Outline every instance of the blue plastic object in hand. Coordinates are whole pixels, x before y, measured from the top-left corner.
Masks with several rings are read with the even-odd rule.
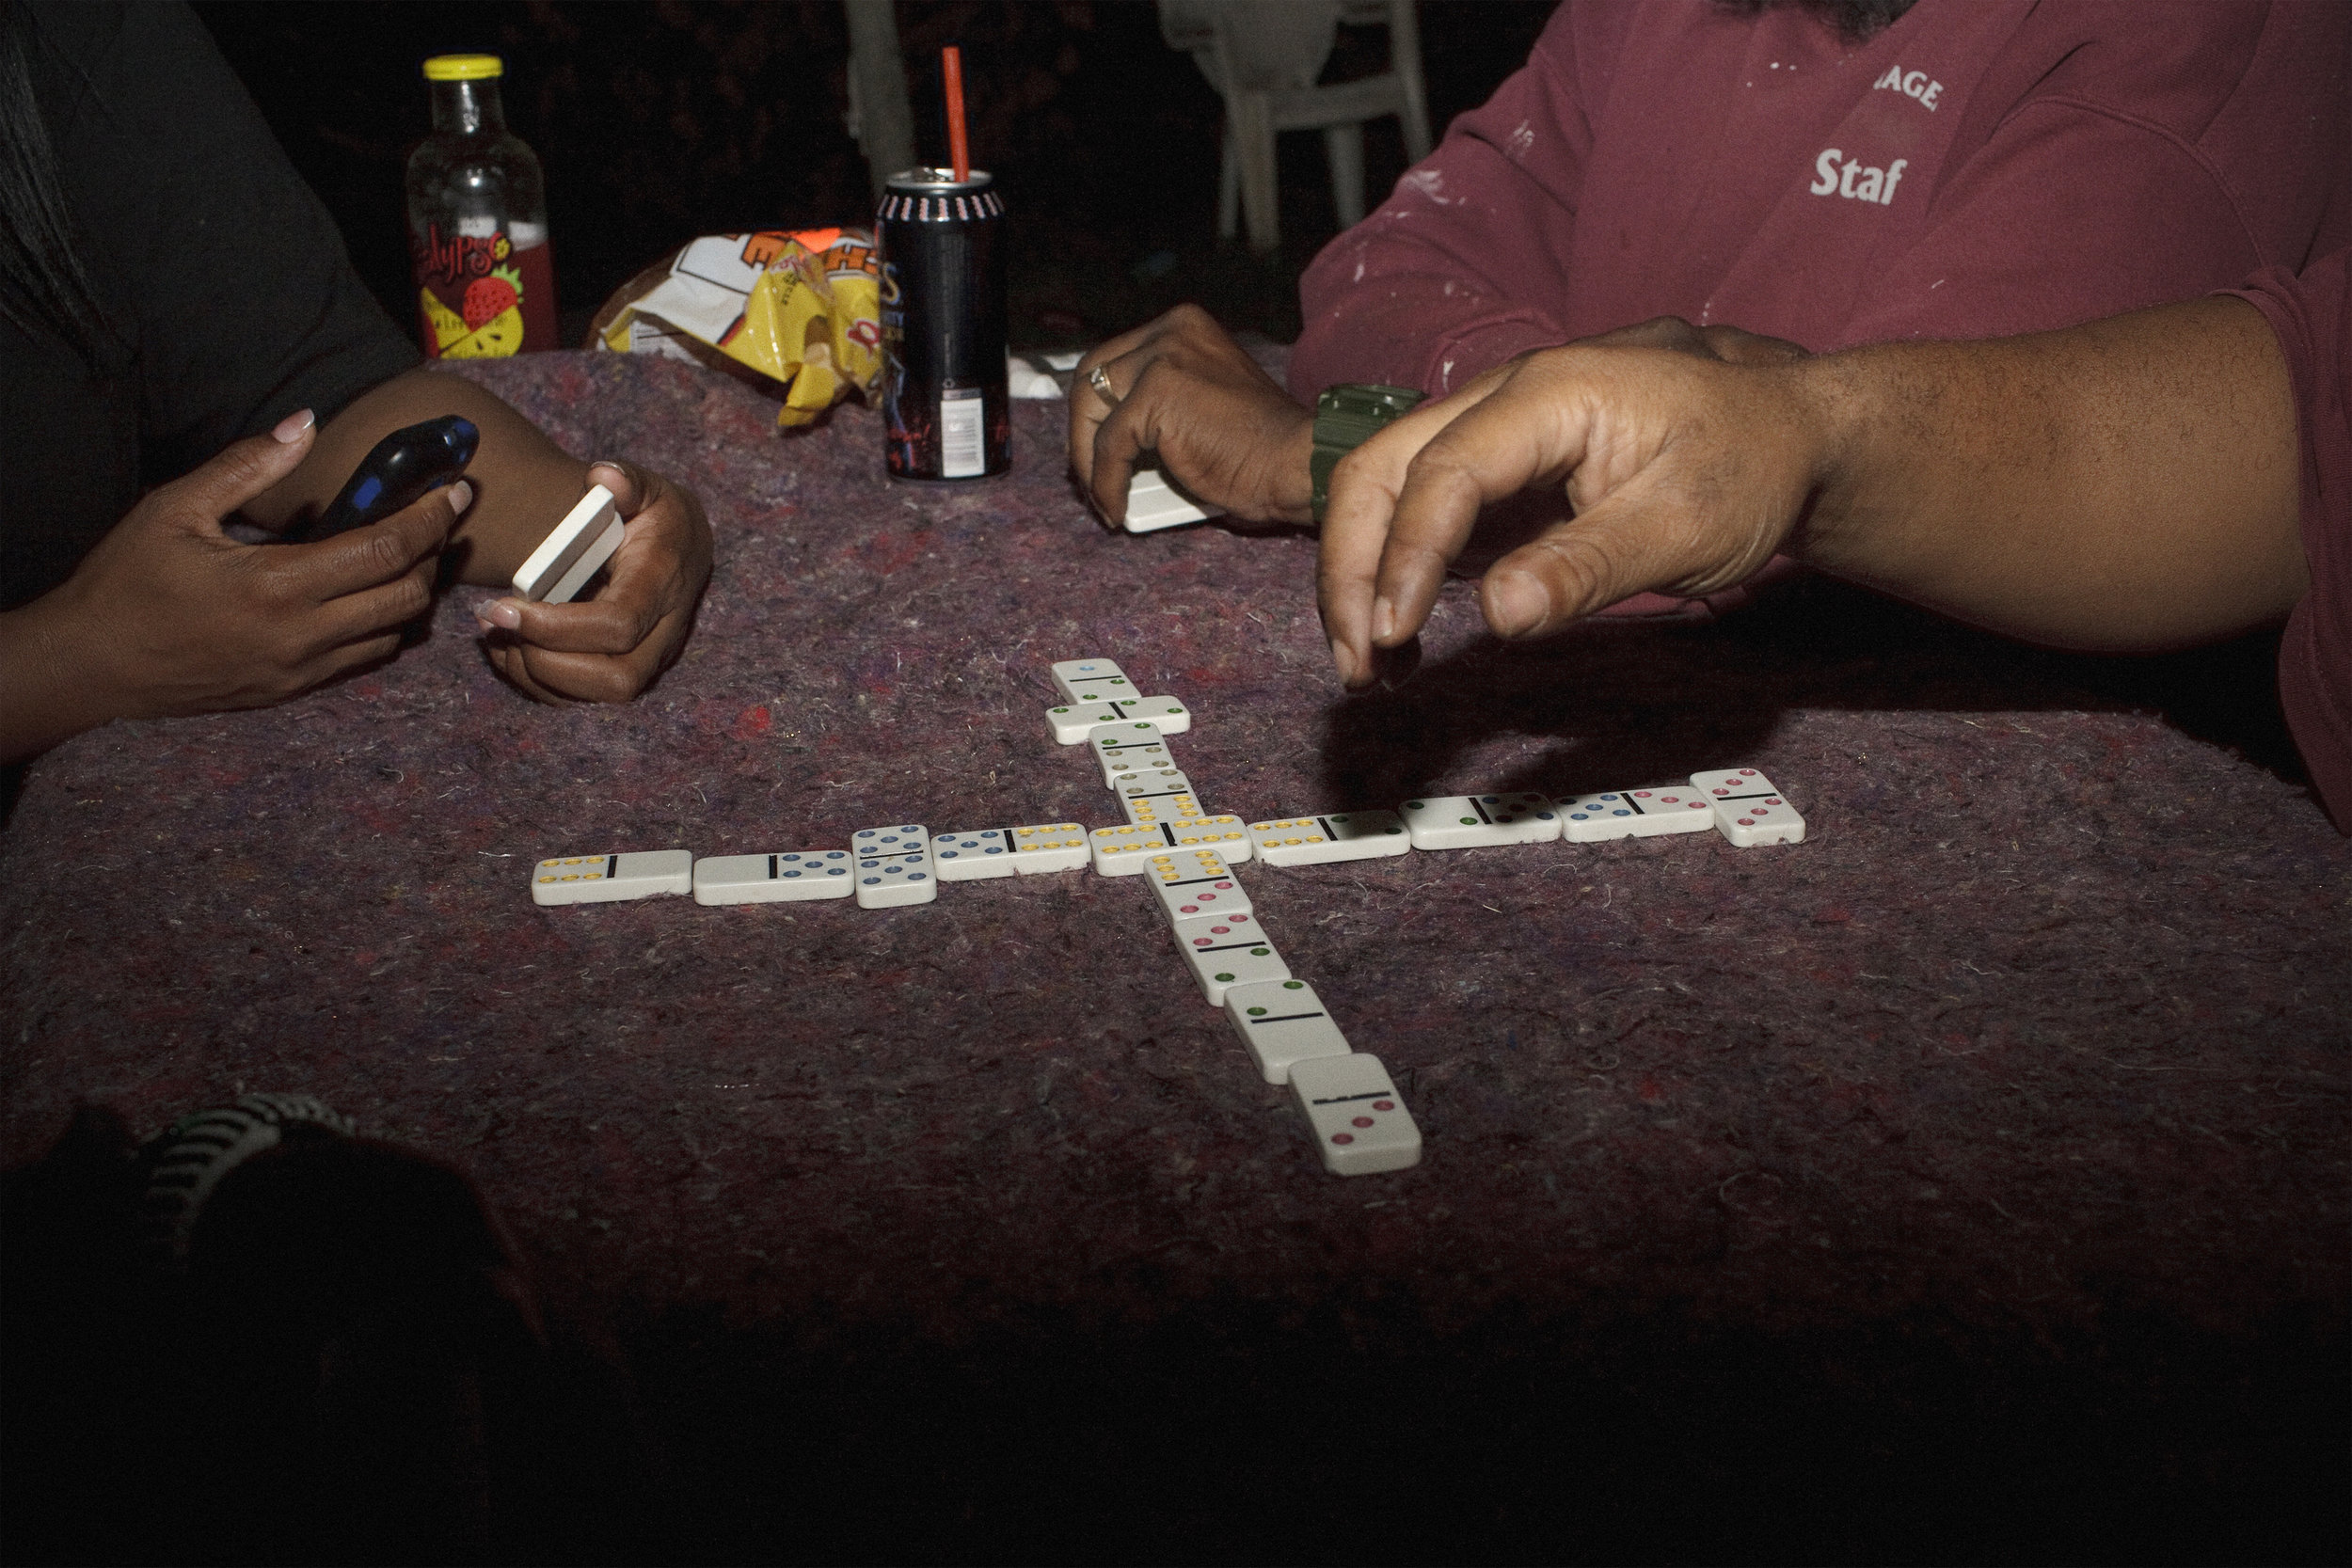
[[[287,535],[291,539],[314,542],[380,520],[408,506],[435,489],[453,483],[462,475],[475,454],[479,440],[478,428],[466,418],[451,415],[410,425],[385,436],[363,459],[337,497],[308,530]]]

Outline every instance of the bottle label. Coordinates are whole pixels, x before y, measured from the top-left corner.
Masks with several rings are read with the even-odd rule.
[[[421,338],[426,354],[433,358],[492,357],[559,348],[550,248],[539,235],[537,244],[518,247],[511,237],[511,228],[486,220],[466,220],[452,233],[434,223],[411,234],[414,274],[418,286]]]

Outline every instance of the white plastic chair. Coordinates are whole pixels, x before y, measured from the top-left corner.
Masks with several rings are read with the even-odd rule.
[[[1173,48],[1189,53],[1226,104],[1217,232],[1230,239],[1245,215],[1252,251],[1269,253],[1279,246],[1275,141],[1282,130],[1322,130],[1340,226],[1360,222],[1365,211],[1362,123],[1389,114],[1399,119],[1409,161],[1426,157],[1431,142],[1413,0],[1157,0],[1164,39]],[[1343,22],[1352,25],[1385,24],[1389,31],[1392,69],[1379,75],[1330,86],[1315,85]]]

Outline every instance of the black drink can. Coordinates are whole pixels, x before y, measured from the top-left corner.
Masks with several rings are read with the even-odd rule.
[[[889,178],[878,213],[887,469],[893,478],[931,481],[977,479],[1007,472],[1010,466],[1010,420],[1007,368],[1007,302],[1003,205],[987,172],[975,169],[961,182],[946,169],[915,168]]]

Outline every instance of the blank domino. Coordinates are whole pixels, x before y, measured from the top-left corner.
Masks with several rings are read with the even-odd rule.
[[[1422,1136],[1393,1083],[1377,1057],[1358,1053],[1296,1061],[1290,1069],[1290,1085],[1311,1128],[1326,1167],[1334,1175],[1352,1176],[1405,1169],[1420,1162]]]
[[[1057,744],[1073,745],[1088,740],[1090,731],[1099,725],[1138,721],[1146,722],[1165,736],[1184,733],[1191,727],[1190,710],[1180,701],[1168,696],[1152,696],[1089,704],[1060,705],[1047,710],[1046,720]]]
[[[691,851],[670,850],[559,858],[540,861],[533,868],[532,889],[534,903],[543,906],[623,901],[662,895],[684,895],[691,892]]]
[[[1160,469],[1137,467],[1131,474],[1123,529],[1133,534],[1154,531],[1225,515],[1174,484]]]
[[[1565,840],[1581,843],[1702,832],[1716,825],[1710,804],[1695,787],[1687,784],[1581,795],[1557,804]]]
[[[1113,785],[1121,775],[1146,768],[1173,768],[1173,760],[1164,736],[1150,722],[1099,724],[1087,733],[1086,739],[1102,770],[1105,786]]]
[[[1226,992],[1225,1010],[1268,1084],[1288,1084],[1293,1065],[1303,1060],[1349,1054],[1352,1049],[1308,981],[1294,979],[1232,985]]]
[[[527,600],[558,604],[568,603],[617,549],[626,532],[610,490],[596,484],[538,546],[512,579],[516,594]]]
[[[943,882],[1064,872],[1085,868],[1091,858],[1085,829],[1074,822],[960,832],[934,836],[931,847],[936,878]]]
[[[691,890],[695,902],[707,906],[818,900],[850,896],[852,891],[851,860],[846,849],[715,857],[698,859],[692,866]]]
[[[1731,844],[1741,847],[1803,842],[1805,832],[1805,822],[1765,776],[1752,768],[1701,772],[1692,776],[1692,785],[1708,798],[1716,827]]]
[[[1173,850],[1212,849],[1231,863],[1250,859],[1249,839],[1239,817],[1217,815],[1182,823],[1129,824],[1094,830],[1088,835],[1095,869],[1105,877],[1141,874],[1149,868],[1151,857]]]
[[[1058,661],[1049,667],[1053,683],[1065,703],[1074,705],[1097,704],[1137,695],[1137,689],[1116,662],[1100,657]]]
[[[1223,1006],[1229,988],[1236,984],[1291,978],[1286,962],[1263,934],[1215,936],[1204,931],[1185,939],[1179,948],[1210,1006]]]
[[[872,909],[926,903],[936,900],[937,885],[928,831],[917,824],[858,831],[850,847],[856,859],[855,896],[860,907]]]
[[[1212,850],[1160,853],[1150,857],[1143,872],[1164,913],[1170,923],[1214,912],[1251,912],[1252,906],[1246,890],[1220,856]]]
[[[1256,858],[1271,866],[1297,865],[1401,855],[1413,847],[1404,821],[1393,812],[1375,810],[1281,819],[1250,824],[1248,831]]]
[[[1512,794],[1423,799],[1406,802],[1401,813],[1415,849],[1431,850],[1540,843],[1556,840],[1562,835],[1559,816],[1549,798],[1530,791]]]

